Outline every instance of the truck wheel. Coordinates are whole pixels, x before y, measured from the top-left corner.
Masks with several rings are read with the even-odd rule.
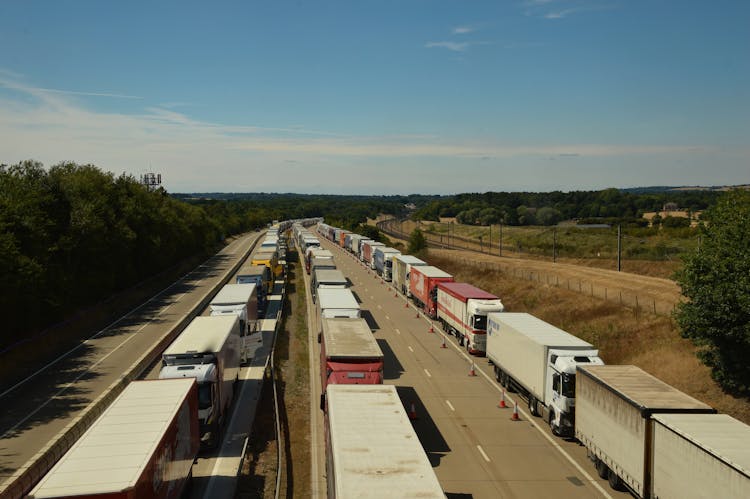
[[[603,479],[607,479],[610,471],[607,465],[600,459],[599,458],[595,458],[596,460],[595,465],[597,472],[598,476]]]
[[[613,470],[609,469],[608,478],[608,482],[610,486],[614,490],[621,491],[624,489],[622,481],[620,478]]]
[[[532,416],[538,417],[540,415],[539,414],[537,406],[537,402],[535,398],[533,396],[529,395],[528,404],[529,410]]]
[[[554,421],[555,419],[555,415],[554,411],[550,411],[549,418],[549,424],[552,434],[556,436],[560,436],[560,431],[558,427],[555,423]],[[606,478],[603,475],[602,478]]]
[[[494,370],[496,381],[500,382],[502,386],[502,377],[500,369],[495,366],[494,369]]]

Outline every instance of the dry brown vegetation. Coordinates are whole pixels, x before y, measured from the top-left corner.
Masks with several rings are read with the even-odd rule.
[[[730,415],[750,424],[750,404],[747,399],[736,398],[724,393],[711,378],[709,369],[701,364],[695,355],[695,348],[689,341],[682,338],[671,318],[655,315],[566,289],[532,281],[515,278],[499,269],[480,269],[466,265],[446,252],[439,256],[432,251],[428,262],[454,275],[457,281],[468,282],[500,296],[508,311],[530,313],[596,345],[607,364],[634,364],[681,390]]]

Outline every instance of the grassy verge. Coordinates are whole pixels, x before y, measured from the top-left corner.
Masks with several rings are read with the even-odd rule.
[[[294,253],[288,253],[289,266],[286,301],[278,331],[274,360],[277,371],[277,385],[280,407],[281,444],[280,497],[307,497],[311,494],[310,420],[310,399],[307,315],[304,279]],[[270,379],[266,379],[254,426],[251,433],[249,448],[239,479],[236,497],[244,499],[273,497],[276,478],[276,443],[272,385]]]
[[[725,394],[711,379],[709,369],[702,365],[695,356],[695,349],[689,341],[680,337],[679,332],[671,319],[646,313],[642,310],[635,314],[633,309],[564,289],[515,278],[499,270],[481,270],[463,265],[457,260],[432,256],[428,257],[430,263],[454,275],[456,281],[467,282],[500,296],[507,310],[515,312],[528,312],[597,346],[604,361],[609,364],[634,364],[681,390],[730,415],[750,424],[750,401]]]

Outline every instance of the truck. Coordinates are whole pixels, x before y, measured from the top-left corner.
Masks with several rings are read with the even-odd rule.
[[[433,319],[437,317],[437,285],[441,282],[453,282],[453,276],[436,267],[427,265],[425,266],[415,266],[411,268],[410,275],[410,286],[411,298],[418,307],[422,308],[427,315]]]
[[[651,497],[705,497],[748,498],[750,494],[750,427],[726,414],[673,414],[653,414],[652,450],[653,476]]]
[[[311,280],[311,295],[314,303],[315,303],[318,289],[346,289],[348,286],[348,281],[340,270],[332,269],[316,269]]]
[[[311,260],[310,268],[310,272],[313,273],[317,270],[325,269],[334,270],[337,268],[333,258],[322,258],[314,256]]]
[[[239,318],[233,314],[228,316],[200,316],[195,318],[162,354],[162,367],[159,373],[159,379],[196,378],[198,385],[200,435],[201,448],[216,448],[220,441],[220,431],[229,412],[240,370],[241,344]]]
[[[239,318],[241,336],[252,334],[257,330],[258,316],[258,294],[256,284],[225,284],[211,301],[209,305],[211,316],[229,315],[234,314]]]
[[[394,386],[390,385],[351,385],[329,384],[326,390],[327,409],[325,419],[327,497],[331,499],[366,498],[396,498],[445,499],[445,495]]]
[[[383,384],[383,353],[366,321],[361,318],[334,318],[322,320],[322,335],[320,359],[320,366],[322,391],[321,408],[325,406],[324,398],[326,386],[331,383],[340,384]]]
[[[278,255],[277,251],[259,251],[252,256],[251,260],[251,264],[256,265],[264,265],[268,267],[272,279],[269,284],[268,294],[272,294],[275,279],[282,274],[283,270],[278,261]]]
[[[313,258],[315,257],[325,259],[325,258],[333,260],[333,255],[331,251],[323,249],[319,247],[312,247],[305,250],[304,254],[306,271],[309,275],[311,271],[310,266]]]
[[[350,244],[347,249],[352,253],[359,256],[359,252],[360,242],[364,239],[370,239],[366,237],[356,233],[352,233],[350,236]]]
[[[393,263],[392,258],[397,255],[401,254],[400,250],[385,246],[380,247],[375,247],[374,258],[375,269],[378,275],[382,276],[384,281],[391,281],[392,277],[392,267]]]
[[[399,254],[393,257],[393,262],[392,283],[394,287],[406,297],[410,297],[410,289],[409,274],[412,266],[424,266],[428,264],[415,256]]]
[[[321,328],[318,335],[318,342],[321,342],[322,328],[322,320],[330,318],[359,318],[361,314],[360,306],[350,289],[342,289],[320,288],[317,290],[318,300],[318,309],[321,322]]]
[[[236,284],[255,284],[257,292],[257,304],[258,314],[261,315],[264,313],[267,304],[268,284],[271,280],[270,275],[270,270],[264,265],[253,265],[247,261],[240,269],[236,275],[235,280]]]
[[[372,269],[374,269],[374,251],[376,247],[383,247],[386,245],[383,243],[371,240],[362,242],[362,246],[361,259],[366,265]]]
[[[179,498],[189,487],[192,475],[192,466],[199,450],[198,392],[195,380],[191,379],[136,381],[129,383],[114,401],[92,424],[31,491],[27,497],[36,499],[81,497],[103,499]]]
[[[489,313],[487,319],[486,352],[488,359],[493,366],[496,380],[510,392],[518,391],[527,401],[530,413],[535,416],[541,416],[549,424],[553,434],[567,437],[574,433],[575,419],[580,412],[576,407],[576,368],[580,366],[602,365],[603,361],[599,358],[597,349],[587,342],[527,313],[503,313]]]
[[[465,346],[468,352],[472,354],[485,354],[486,348],[487,314],[492,313],[503,312],[504,307],[500,299],[496,296],[470,284],[451,282],[440,282],[437,287],[437,300],[438,304],[437,317],[444,330],[458,339],[461,346]]]
[[[334,241],[338,246],[343,248],[345,245],[345,240],[347,235],[352,233],[350,231],[344,230],[342,229],[337,235],[337,239]]]
[[[639,368],[631,365],[609,365],[605,366],[578,366],[576,380],[576,407],[575,436],[586,448],[588,457],[592,460],[600,477],[608,480],[611,487],[618,490],[627,487],[635,496],[644,498],[653,497],[654,477],[654,414],[712,414],[716,411],[709,406],[678,390]],[[703,471],[694,476],[678,478],[693,483],[688,487],[693,488],[707,470]],[[731,497],[711,492],[707,497]],[[680,455],[680,459],[693,459],[695,456]]]
[[[354,252],[358,259],[362,262],[364,262],[364,247],[365,243],[369,241],[374,241],[368,237],[364,236],[362,236],[359,240],[358,246],[354,251]]]

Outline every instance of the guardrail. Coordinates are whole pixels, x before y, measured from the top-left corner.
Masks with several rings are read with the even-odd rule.
[[[32,488],[70,448],[121,392],[129,382],[141,376],[145,369],[156,361],[163,351],[210,302],[219,290],[241,266],[260,240],[261,232],[256,237],[245,254],[225,274],[216,286],[207,291],[202,300],[180,321],[163,335],[154,348],[144,354],[128,368],[126,372],[115,381],[98,397],[93,401],[33,457],[16,470],[14,474],[0,486],[0,498],[20,498],[29,492]]]

